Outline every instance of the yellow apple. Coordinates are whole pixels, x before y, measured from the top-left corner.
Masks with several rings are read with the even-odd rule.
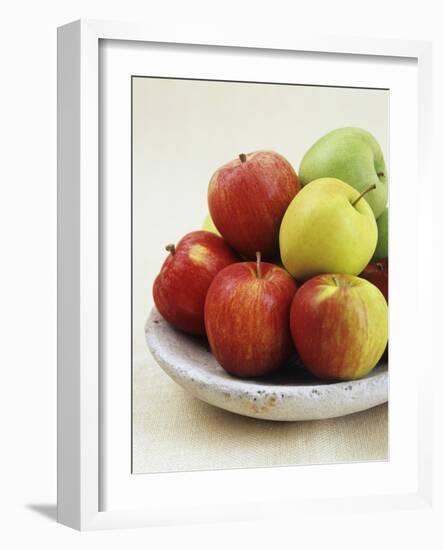
[[[287,209],[281,224],[279,237],[281,258],[284,266],[294,278],[303,281],[320,274],[335,273],[358,275],[367,265],[373,256],[377,242],[378,230],[373,212],[363,195],[372,191],[371,187],[360,193],[343,181],[333,178],[320,178],[306,185],[294,198]]]
[[[202,227],[203,230],[208,231],[217,235],[221,236],[220,233],[216,227],[210,215],[211,214],[208,214],[205,219],[203,224]]]

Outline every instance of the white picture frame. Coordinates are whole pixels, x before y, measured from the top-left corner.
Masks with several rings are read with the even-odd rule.
[[[430,202],[433,191],[429,181],[431,138],[431,46],[428,42],[320,37],[298,34],[296,38],[282,36],[277,39],[248,38],[204,35],[188,37],[185,33],[169,35],[160,29],[157,33],[143,25],[95,21],[76,21],[58,29],[58,350],[58,522],[82,530],[206,521],[257,518],[277,514],[284,518],[284,511],[266,505],[268,483],[282,477],[282,470],[271,468],[250,475],[240,469],[229,474],[238,481],[243,475],[251,484],[260,479],[265,490],[261,501],[251,493],[247,512],[238,506],[226,506],[228,498],[217,506],[185,506],[184,502],[169,508],[167,501],[156,506],[137,507],[125,501],[109,510],[101,510],[101,485],[104,481],[102,466],[101,422],[103,414],[99,344],[100,334],[100,238],[99,213],[101,209],[99,179],[99,103],[100,41],[125,41],[130,46],[137,43],[186,45],[193,44],[198,48],[217,47],[230,49],[230,55],[254,50],[281,52],[283,63],[287,52],[302,52],[321,55],[327,53],[335,56],[389,58],[393,67],[403,59],[412,59],[417,64],[418,98],[418,155],[419,181],[427,188]],[[357,506],[366,511],[411,508],[432,510],[432,447],[431,432],[432,404],[425,392],[437,375],[433,370],[431,332],[420,334],[421,341],[428,344],[427,360],[418,384],[413,384],[418,401],[416,420],[418,428],[416,462],[407,465],[395,489],[389,489],[386,494],[353,494],[353,474],[350,468],[348,491],[334,493],[332,485],[327,498],[314,492],[312,498],[285,498],[285,509],[301,507],[307,512],[334,504],[335,509],[345,512]],[[153,493],[160,495],[162,489],[187,491],[196,480],[184,474],[162,475],[150,479]],[[432,230],[431,221],[422,211],[419,221],[420,243],[425,243]],[[203,482],[224,483],[221,472],[199,472]],[[427,304],[420,293],[417,314],[431,318],[432,300]],[[421,246],[421,260],[431,261],[432,247]],[[283,495],[277,492],[269,496],[270,502],[283,502]],[[424,270],[417,270],[417,276],[423,280]],[[426,297],[430,298],[432,289],[427,287]],[[416,475],[407,481],[413,468]],[[395,471],[384,468],[391,477]]]

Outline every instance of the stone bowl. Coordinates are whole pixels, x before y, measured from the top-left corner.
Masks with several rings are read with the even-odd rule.
[[[148,346],[155,360],[166,373],[177,383],[195,397],[214,406],[248,417],[277,421],[295,421],[324,419],[338,417],[365,410],[388,401],[388,369],[387,362],[380,362],[369,375],[359,380],[342,382],[321,381],[315,378],[306,371],[295,356],[277,373],[267,377],[252,379],[242,379],[231,376],[218,364],[205,339],[189,336],[175,329],[153,308],[145,326],[145,335]]]

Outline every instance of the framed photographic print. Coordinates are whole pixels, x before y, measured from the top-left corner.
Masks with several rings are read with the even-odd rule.
[[[280,38],[268,41],[159,35],[139,25],[81,20],[58,29],[59,330],[58,383],[58,521],[76,528],[87,529],[283,516],[332,505],[344,511],[431,507],[431,405],[425,390],[432,376],[432,302],[422,266],[431,264],[432,249],[423,245],[432,231],[424,205],[433,195],[429,171],[430,129],[430,47],[429,43],[312,37]]]

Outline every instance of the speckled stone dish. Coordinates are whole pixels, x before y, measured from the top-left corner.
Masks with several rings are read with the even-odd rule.
[[[354,381],[334,383],[317,380],[304,370],[296,358],[288,362],[279,373],[264,378],[250,379],[239,379],[228,374],[217,362],[204,339],[194,338],[176,330],[169,325],[154,307],[145,325],[146,341],[153,356],[162,369],[177,383],[194,396],[210,404],[238,414],[255,418],[279,421],[293,421],[323,419],[337,417],[368,409],[388,401],[388,374],[387,363],[381,363],[365,378]]]

